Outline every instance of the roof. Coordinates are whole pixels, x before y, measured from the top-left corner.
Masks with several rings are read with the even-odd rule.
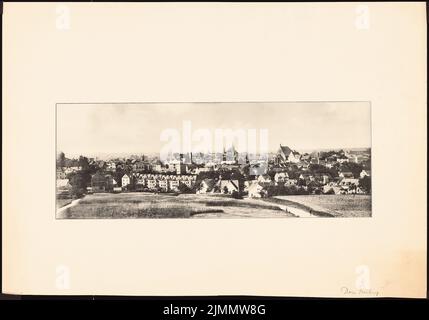
[[[255,183],[250,184],[247,189],[249,191],[253,192],[257,192],[259,188],[260,189],[263,189],[263,185],[257,182],[253,182]]]
[[[232,186],[238,190],[239,189],[239,185],[238,180],[221,180],[220,183],[221,181],[220,187],[222,188],[228,185],[234,185]]]
[[[294,151],[287,146],[284,146],[280,145],[280,150],[286,157],[290,155],[289,154],[293,152]]]
[[[351,172],[340,172],[340,174],[341,174],[345,177],[354,177],[353,173]]]
[[[276,171],[275,176],[288,176],[288,173],[286,172],[277,172]]]
[[[66,187],[69,185],[69,179],[57,179],[56,182],[57,188]]]
[[[359,179],[351,178],[345,178],[343,179],[342,179],[340,183],[343,184],[357,184],[355,185],[359,184]]]
[[[213,188],[215,186],[216,182],[214,179],[204,179],[201,183],[201,184],[204,183],[206,184],[209,190]]]
[[[104,182],[106,178],[105,177],[101,172],[98,172],[93,175],[92,174],[91,181],[92,183],[97,182]]]
[[[304,177],[311,177],[314,175],[311,173],[306,173],[304,172],[299,175],[301,176],[302,175]]]
[[[322,177],[326,176],[327,177],[331,177],[331,174],[327,173],[315,173],[314,176],[317,177]]]

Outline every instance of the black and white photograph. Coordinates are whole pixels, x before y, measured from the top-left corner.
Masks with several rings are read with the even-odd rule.
[[[284,319],[291,311],[276,304],[278,300],[378,300],[427,297],[427,8],[424,2],[200,2],[5,2],[2,7],[3,31],[3,59],[2,292],[6,298],[53,298],[100,300],[146,299],[149,305],[139,310],[144,319],[204,319],[224,317],[275,319],[276,308]]]
[[[370,102],[244,102],[240,103],[134,103],[56,104],[57,132],[56,191],[57,219],[185,218],[266,218],[371,217],[371,145]]]

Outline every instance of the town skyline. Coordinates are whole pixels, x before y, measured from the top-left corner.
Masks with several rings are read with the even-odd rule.
[[[121,152],[91,153],[82,153],[68,154],[61,150],[57,150],[57,156],[62,152],[69,158],[76,159],[82,156],[89,158],[96,158],[100,160],[106,160],[122,158],[129,158],[135,156],[142,157],[140,156],[159,157],[159,152]],[[302,154],[316,152],[337,151],[341,150],[350,151],[361,151],[371,149],[371,147],[339,147],[335,148],[329,148],[307,149],[293,149]],[[278,151],[279,147],[277,149],[268,151],[269,154],[274,154]],[[247,152],[238,152],[244,154]],[[282,144],[283,146],[287,144]]]

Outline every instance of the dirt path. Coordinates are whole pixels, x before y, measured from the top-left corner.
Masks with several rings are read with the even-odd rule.
[[[71,207],[75,206],[82,198],[80,198],[75,200],[74,200],[69,204],[62,207],[58,209],[57,210],[57,218],[61,218],[62,217],[58,215],[63,215],[64,211]]]
[[[320,210],[316,210],[313,208],[303,204],[289,200],[282,199],[281,197],[274,197],[273,199],[272,197],[270,202],[278,203],[277,204],[286,206],[289,211],[293,212],[297,212],[297,214],[301,214],[301,216],[306,217],[332,217],[334,216],[330,213]]]
[[[268,202],[272,205],[275,205],[279,207],[281,210],[289,213],[292,214],[297,217],[317,217],[319,216],[315,215],[312,214],[308,211],[300,208],[289,206],[284,205],[284,204],[272,202]],[[259,202],[262,200],[250,198],[245,199],[250,202]],[[264,201],[267,202],[269,201]]]

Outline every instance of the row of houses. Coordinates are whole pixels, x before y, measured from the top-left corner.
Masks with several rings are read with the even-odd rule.
[[[91,177],[91,185],[88,190],[93,192],[114,191],[118,191],[129,190],[131,185],[137,190],[146,188],[150,190],[155,190],[159,189],[163,191],[179,191],[180,184],[190,188],[194,186],[196,179],[196,175],[178,175],[170,174],[172,175],[160,174],[143,174],[139,173],[125,174],[121,177],[120,186],[111,174],[103,174],[102,172],[98,172]]]
[[[59,179],[66,179],[69,174],[79,172],[83,168],[79,166],[71,166],[69,167],[58,167],[56,171],[56,178]]]
[[[298,186],[306,191],[313,181],[322,187],[322,192],[325,193],[332,192],[335,194],[349,194],[353,193],[362,194],[366,192],[359,186],[359,178],[370,177],[372,172],[369,170],[362,170],[359,175],[359,177],[354,177],[353,173],[349,172],[340,172],[339,177],[337,178],[333,178],[327,174],[319,174],[301,173],[298,179],[290,179],[286,172],[279,172],[274,175],[273,179],[268,175],[260,175],[254,180],[246,181],[245,184],[244,192],[248,193],[248,197],[261,197],[264,195],[264,191],[269,186],[286,186],[284,187]],[[300,179],[304,184],[299,183]]]
[[[213,193],[217,192],[226,193],[241,192],[243,191],[248,193],[249,197],[261,197],[263,189],[270,185],[277,186],[299,186],[304,188],[313,182],[321,185],[325,193],[332,189],[335,194],[356,192],[357,193],[363,193],[359,186],[359,178],[355,178],[351,172],[340,172],[339,177],[334,179],[328,174],[319,174],[301,173],[298,179],[290,179],[287,172],[276,172],[273,177],[267,174],[256,176],[254,180],[250,180],[244,181],[243,187],[238,179],[225,179],[220,176],[216,179],[205,179],[201,181],[197,187],[197,193]],[[91,184],[86,190],[92,192],[121,191],[130,189],[130,185],[133,185],[136,190],[143,189],[178,192],[181,184],[191,189],[195,186],[197,179],[197,175],[156,174],[144,173],[132,173],[123,175],[118,183],[113,175],[99,171],[91,177]],[[72,188],[68,179],[57,179],[57,188],[58,192],[63,194]],[[362,170],[359,176],[361,178],[371,175],[370,170]]]
[[[287,146],[282,146],[281,143],[273,162],[277,165],[282,166],[292,163],[304,168],[311,164],[320,164],[331,168],[337,164],[342,164],[348,162],[360,163],[369,160],[370,158],[369,154],[364,152],[343,151],[343,150],[336,152],[330,152],[328,156],[324,155],[323,153],[317,152],[308,153],[300,154],[298,151],[294,150]]]
[[[204,179],[200,183],[196,192],[197,194],[214,193],[222,193],[231,194],[234,192],[241,192],[240,184],[239,180],[235,179]]]

